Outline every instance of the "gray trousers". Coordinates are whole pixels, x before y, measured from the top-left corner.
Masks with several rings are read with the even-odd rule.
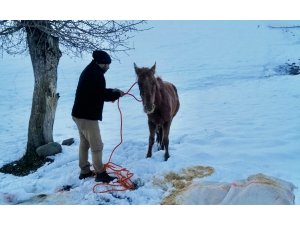
[[[104,171],[104,166],[102,161],[103,143],[101,137],[99,125],[98,120],[93,120],[81,119],[74,117],[72,117],[78,128],[79,132],[80,139],[79,154],[79,165],[82,174],[86,174],[86,173],[90,172],[90,167],[91,165],[88,160],[88,151],[90,147],[91,149],[92,159],[92,163],[95,171],[96,173],[100,173]]]

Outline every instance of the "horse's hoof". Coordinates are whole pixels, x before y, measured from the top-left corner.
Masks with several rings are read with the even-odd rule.
[[[170,156],[165,156],[164,159],[164,161],[167,161]]]
[[[147,153],[146,158],[151,158],[152,156],[152,154],[148,154]]]

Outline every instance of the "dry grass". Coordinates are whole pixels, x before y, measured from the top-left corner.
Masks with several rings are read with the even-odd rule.
[[[176,203],[176,197],[181,193],[186,190],[187,187],[191,185],[193,179],[198,178],[199,178],[211,175],[214,171],[215,170],[211,167],[195,166],[194,167],[190,167],[184,169],[178,173],[171,172],[165,175],[164,179],[155,178],[153,182],[156,185],[160,186],[163,190],[167,191],[170,185],[171,185],[174,190],[172,191],[170,195],[164,198],[161,203],[163,205],[175,205]]]

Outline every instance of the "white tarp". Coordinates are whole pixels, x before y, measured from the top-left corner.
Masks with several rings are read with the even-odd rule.
[[[175,200],[174,204],[189,205],[199,205],[203,204],[210,205],[226,204],[237,205],[281,205],[283,204],[288,205],[295,204],[295,197],[293,191],[295,187],[292,183],[261,174],[257,174],[247,178],[246,180],[237,181],[230,183],[206,182],[194,183],[178,194],[174,199]]]

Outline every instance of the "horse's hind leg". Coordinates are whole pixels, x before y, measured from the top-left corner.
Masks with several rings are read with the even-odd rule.
[[[163,133],[162,126],[158,125],[156,127],[156,141],[158,145],[158,150],[163,150],[162,139]]]
[[[164,150],[165,148],[165,152],[164,159],[166,162],[170,156],[169,153],[169,148],[168,150],[169,144],[169,134],[171,123],[173,121],[168,121],[170,122],[166,122],[163,126],[163,133],[162,146]]]
[[[147,158],[152,157],[152,148],[154,143],[155,135],[155,126],[156,128],[155,124],[154,124],[150,121],[148,119],[149,134],[149,138],[148,151],[146,156]]]

